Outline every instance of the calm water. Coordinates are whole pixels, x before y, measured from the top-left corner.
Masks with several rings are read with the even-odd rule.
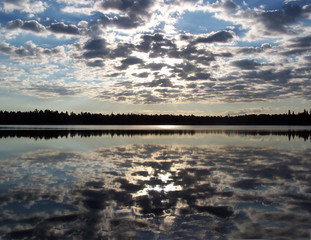
[[[311,127],[279,127],[189,126],[56,126],[43,126],[39,127],[27,126],[0,126],[0,239],[203,239],[311,239]]]

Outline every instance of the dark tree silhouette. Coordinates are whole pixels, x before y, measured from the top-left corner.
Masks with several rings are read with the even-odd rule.
[[[306,109],[301,113],[294,114],[289,109],[288,114],[261,114],[259,115],[255,114],[232,116],[205,116],[183,115],[166,115],[126,114],[116,114],[112,113],[109,115],[95,113],[83,112],[77,114],[75,113],[62,112],[47,110],[44,111],[35,109],[34,111],[24,112],[17,111],[17,112],[0,111],[0,124],[5,125],[54,125],[169,125],[248,125],[311,125],[311,114]]]

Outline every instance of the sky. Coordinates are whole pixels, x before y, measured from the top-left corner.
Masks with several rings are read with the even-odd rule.
[[[247,1],[239,0],[52,0],[45,1],[31,0],[1,0],[0,5],[0,110],[15,111],[28,111],[36,109],[45,109],[74,112],[167,114],[222,115],[273,113],[286,113],[289,109],[298,113],[311,108],[311,0],[251,0]]]

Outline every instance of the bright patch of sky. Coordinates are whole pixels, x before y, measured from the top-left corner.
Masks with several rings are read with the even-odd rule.
[[[53,21],[66,21],[67,25],[68,23],[73,24],[77,24],[80,20],[85,18],[87,16],[81,12],[76,12],[68,14],[62,10],[67,6],[65,2],[63,3],[59,3],[54,1],[50,1],[49,7],[43,12],[36,15],[39,17],[43,19],[47,16]]]
[[[194,34],[207,33],[219,31],[225,29],[229,26],[232,26],[232,23],[218,19],[213,16],[214,14],[209,12],[199,11],[194,12],[186,11],[180,18],[178,22],[174,26],[180,31]]]
[[[20,34],[15,38],[14,38],[7,40],[8,43],[14,46],[19,47],[23,46],[26,42],[30,41],[32,42],[39,47],[48,48],[54,48],[58,46],[71,45],[76,42],[78,38],[74,37],[69,38],[67,37],[56,37],[51,34],[47,36],[38,36],[28,33],[22,33],[24,34]]]
[[[271,39],[267,38],[267,39],[252,41],[237,41],[237,45],[240,47],[260,47],[264,44],[268,44],[272,46],[277,44],[275,42],[276,40],[275,39]],[[280,38],[279,40],[281,40]]]

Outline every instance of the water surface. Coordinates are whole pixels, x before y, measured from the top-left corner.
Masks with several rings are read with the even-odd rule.
[[[104,126],[0,126],[0,238],[5,239],[136,239],[310,239],[311,221],[311,144],[309,127],[209,126],[141,126],[121,126],[123,128]]]

